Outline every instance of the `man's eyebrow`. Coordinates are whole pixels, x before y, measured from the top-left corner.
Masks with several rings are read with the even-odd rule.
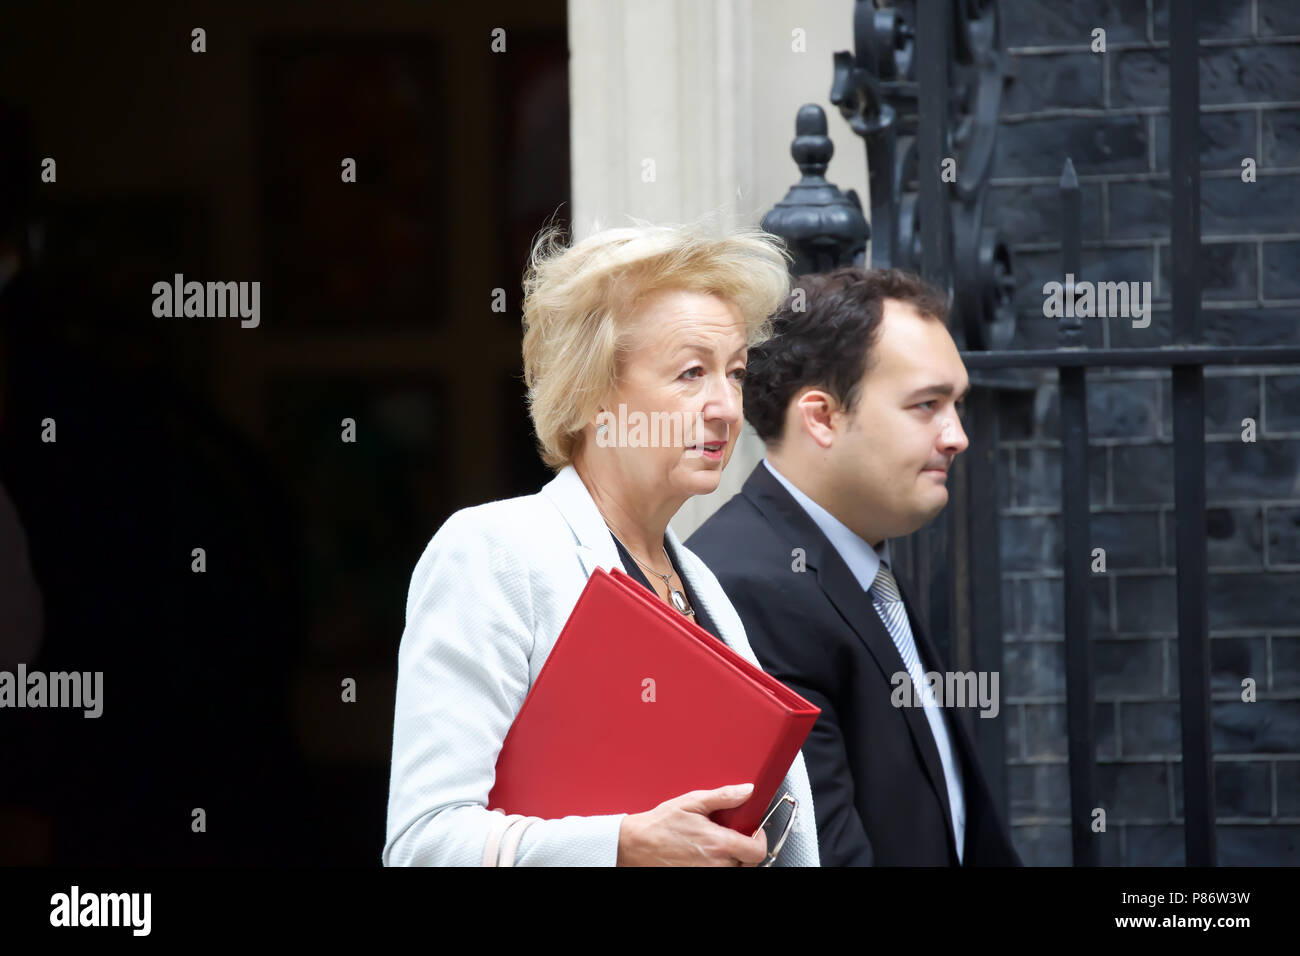
[[[948,383],[942,383],[925,386],[915,390],[906,397],[905,401],[909,402],[917,400],[927,395],[943,396],[947,397],[953,394],[955,387]],[[969,383],[957,400],[959,402],[965,399],[970,391]]]

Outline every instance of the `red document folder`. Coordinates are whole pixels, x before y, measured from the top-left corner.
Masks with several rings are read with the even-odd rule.
[[[651,593],[622,570],[594,570],[505,738],[487,808],[551,819],[565,816],[642,812],[689,791],[752,782],[755,791],[742,806],[715,812],[710,819],[748,835],[756,830],[820,710]]]

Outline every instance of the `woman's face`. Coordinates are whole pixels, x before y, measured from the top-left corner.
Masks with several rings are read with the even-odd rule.
[[[621,358],[619,379],[599,420],[609,424],[605,435],[589,434],[591,456],[603,458],[643,499],[681,499],[715,490],[732,452],[743,421],[742,384],[747,358],[747,341],[744,323],[735,306],[714,295],[665,289],[645,300],[633,318],[633,350]]]

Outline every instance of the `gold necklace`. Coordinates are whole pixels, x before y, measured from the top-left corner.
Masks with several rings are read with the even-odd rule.
[[[695,613],[687,601],[683,592],[673,587],[670,580],[672,574],[664,575],[641,562],[615,534],[615,538],[638,565],[661,579],[670,593],[670,601],[674,608],[684,615],[692,617]],[[666,559],[671,567],[673,566],[670,558],[661,544]]]

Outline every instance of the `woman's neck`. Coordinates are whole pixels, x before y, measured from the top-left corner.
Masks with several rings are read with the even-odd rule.
[[[657,507],[646,508],[645,503],[634,503],[631,499],[636,496],[622,493],[622,486],[615,486],[613,482],[602,481],[600,475],[592,475],[589,469],[580,468],[575,464],[575,468],[610,530],[634,558],[663,573],[671,573],[671,566],[665,558],[664,540],[669,519],[676,510],[665,503]]]

